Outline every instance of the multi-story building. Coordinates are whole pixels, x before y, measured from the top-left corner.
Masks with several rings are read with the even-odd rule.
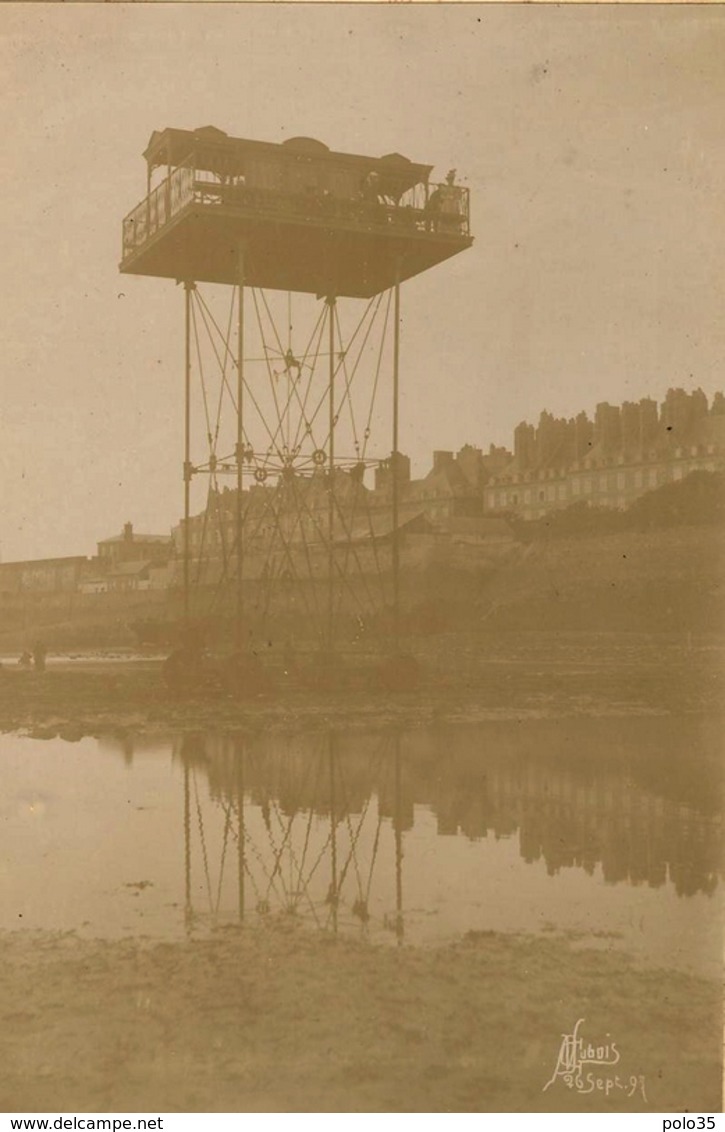
[[[496,531],[485,529],[485,522],[505,512],[530,520],[577,502],[622,509],[644,493],[698,470],[718,470],[725,467],[725,396],[716,393],[710,406],[702,390],[671,389],[661,406],[649,398],[616,406],[604,402],[597,405],[593,421],[583,412],[567,420],[542,412],[537,427],[524,421],[514,430],[514,451],[491,445],[487,453],[469,443],[457,452],[434,450],[430,472],[413,480],[409,456],[399,453],[378,463],[371,487],[364,483],[364,467],[335,471],[333,542],[385,541],[391,535],[394,458],[399,488],[399,528],[454,538],[495,538]],[[314,574],[325,569],[330,505],[326,470],[307,475],[289,476],[276,483],[258,483],[243,492],[245,567],[248,577],[261,576],[269,567],[270,556],[308,554]],[[189,544],[198,580],[213,581],[235,554],[236,490],[211,490],[206,509],[190,519]],[[173,532],[179,564],[184,544],[183,522]]]
[[[699,389],[690,394],[681,389],[670,389],[660,408],[651,398],[616,406],[605,403],[598,404],[593,422],[584,413],[567,420],[542,413],[537,427],[524,422],[514,431],[514,450],[505,466],[490,478],[483,492],[485,511],[514,513],[525,519],[538,519],[550,511],[582,501],[599,506],[623,509],[644,493],[682,478],[695,470],[725,470],[725,398],[717,393],[709,407],[705,394]]]
[[[438,450],[433,452],[431,469],[422,479],[412,480],[410,476],[410,459],[406,456],[399,454],[399,473],[401,514],[407,518],[421,513],[433,529],[441,533],[449,533],[456,520],[481,518],[483,511],[483,490],[490,478],[505,467],[512,456],[506,449],[491,445],[487,455],[478,447],[466,444],[457,452]],[[390,509],[392,494],[392,457],[381,463],[376,471],[374,497],[374,507],[383,510]]]
[[[168,561],[173,548],[172,535],[144,534],[135,533],[131,522],[126,522],[121,533],[97,542],[98,561],[102,569],[116,566],[122,563],[145,561],[159,563]]]

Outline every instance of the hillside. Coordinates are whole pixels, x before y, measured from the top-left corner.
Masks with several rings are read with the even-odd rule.
[[[482,586],[477,605],[489,628],[606,631],[697,632],[720,631],[723,627],[723,566],[725,562],[725,476],[719,473],[698,472],[642,496],[625,512],[577,504],[532,523],[516,526],[519,556]]]
[[[643,532],[631,531],[535,541],[519,547],[518,557],[482,584],[476,599],[476,619],[490,629],[644,632],[717,632],[723,630],[723,565],[725,561],[725,530],[710,526],[684,526]]]
[[[509,538],[464,543],[438,535],[407,536],[402,543],[402,634],[410,639],[460,631],[550,631],[676,633],[717,633],[725,629],[723,579],[725,560],[725,475],[700,472],[642,496],[625,512],[578,503],[535,522],[511,522]],[[0,649],[9,652],[23,648],[39,633],[52,650],[150,647],[169,649],[180,631],[181,596],[178,591],[93,595],[46,594],[3,603],[0,625]],[[234,616],[234,605],[225,606],[216,593],[200,591],[199,606],[210,610],[215,597],[215,617],[205,616],[208,644],[229,644]],[[287,610],[269,622],[269,634],[276,642],[299,632],[301,641],[310,630],[304,617],[293,623]],[[392,626],[388,612],[365,616],[363,639],[378,646]],[[361,620],[353,605],[339,619],[340,644],[344,649],[360,639]],[[249,608],[260,601],[250,590]]]

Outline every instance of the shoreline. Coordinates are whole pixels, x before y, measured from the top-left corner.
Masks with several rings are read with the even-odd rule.
[[[246,699],[212,690],[184,697],[169,692],[161,677],[161,661],[130,659],[122,663],[94,658],[50,665],[44,673],[0,667],[0,731],[22,731],[39,738],[57,735],[70,739],[111,729],[144,731],[252,728],[292,729],[318,726],[368,727],[372,725],[411,726],[437,722],[483,722],[487,720],[682,714],[717,714],[723,710],[722,677],[725,643],[720,636],[666,636],[616,633],[595,635],[583,634],[483,635],[474,633],[429,639],[418,648],[423,680],[416,691],[394,693],[367,688],[308,691],[292,686]]]

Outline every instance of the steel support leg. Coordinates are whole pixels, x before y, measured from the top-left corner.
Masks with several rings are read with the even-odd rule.
[[[334,496],[335,484],[334,480],[335,464],[335,329],[336,299],[331,296],[327,298],[329,325],[328,345],[329,353],[328,400],[329,418],[328,485],[328,548],[327,643],[328,655],[331,660],[334,650],[334,571],[335,567],[334,544]]]
[[[238,914],[240,921],[244,919],[245,911],[245,873],[246,869],[245,852],[244,787],[244,761],[245,757],[244,740],[240,740],[236,753],[236,776],[238,819]]]
[[[395,928],[398,945],[402,943],[404,933],[402,867],[403,856],[402,837],[402,789],[400,737],[397,733],[395,739],[395,800],[394,804],[395,864],[396,888],[396,915]]]
[[[188,281],[184,283],[185,301],[185,404],[184,427],[184,523],[183,546],[183,572],[184,620],[188,628],[190,616],[190,492],[192,475],[191,454],[191,307],[194,284]]]
[[[185,896],[184,911],[185,925],[188,931],[191,925],[192,913],[191,890],[191,816],[189,770],[188,763],[186,760],[184,766],[184,848]]]
[[[240,248],[239,257],[239,286],[237,378],[237,425],[236,458],[237,473],[236,518],[236,623],[235,637],[237,649],[241,651],[244,645],[243,630],[244,605],[243,598],[243,463],[244,453],[243,430],[244,382],[244,301],[245,277],[244,252]]]
[[[333,733],[329,732],[328,739],[329,783],[330,793],[331,852],[331,875],[330,898],[332,909],[332,915],[333,929],[336,933],[338,929],[338,883],[336,827],[337,823],[336,808],[334,738]]]
[[[399,653],[400,645],[400,552],[399,529],[399,497],[400,491],[399,470],[399,360],[400,338],[400,272],[398,268],[394,289],[394,332],[393,355],[393,406],[392,439],[392,554],[393,594],[393,646],[395,654]]]

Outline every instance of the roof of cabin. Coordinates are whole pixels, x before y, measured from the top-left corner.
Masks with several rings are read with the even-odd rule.
[[[234,137],[213,126],[204,126],[191,130],[187,130],[167,127],[160,131],[153,131],[143,155],[151,167],[166,164],[177,167],[194,152],[196,168],[214,171],[223,156],[225,172],[243,174],[245,159],[251,155],[274,154],[292,158],[300,156],[360,167],[361,171],[374,171],[393,177],[402,189],[427,181],[432,169],[431,165],[415,163],[398,153],[375,157],[332,151],[323,143],[313,138],[297,137],[278,143],[263,142]]]

